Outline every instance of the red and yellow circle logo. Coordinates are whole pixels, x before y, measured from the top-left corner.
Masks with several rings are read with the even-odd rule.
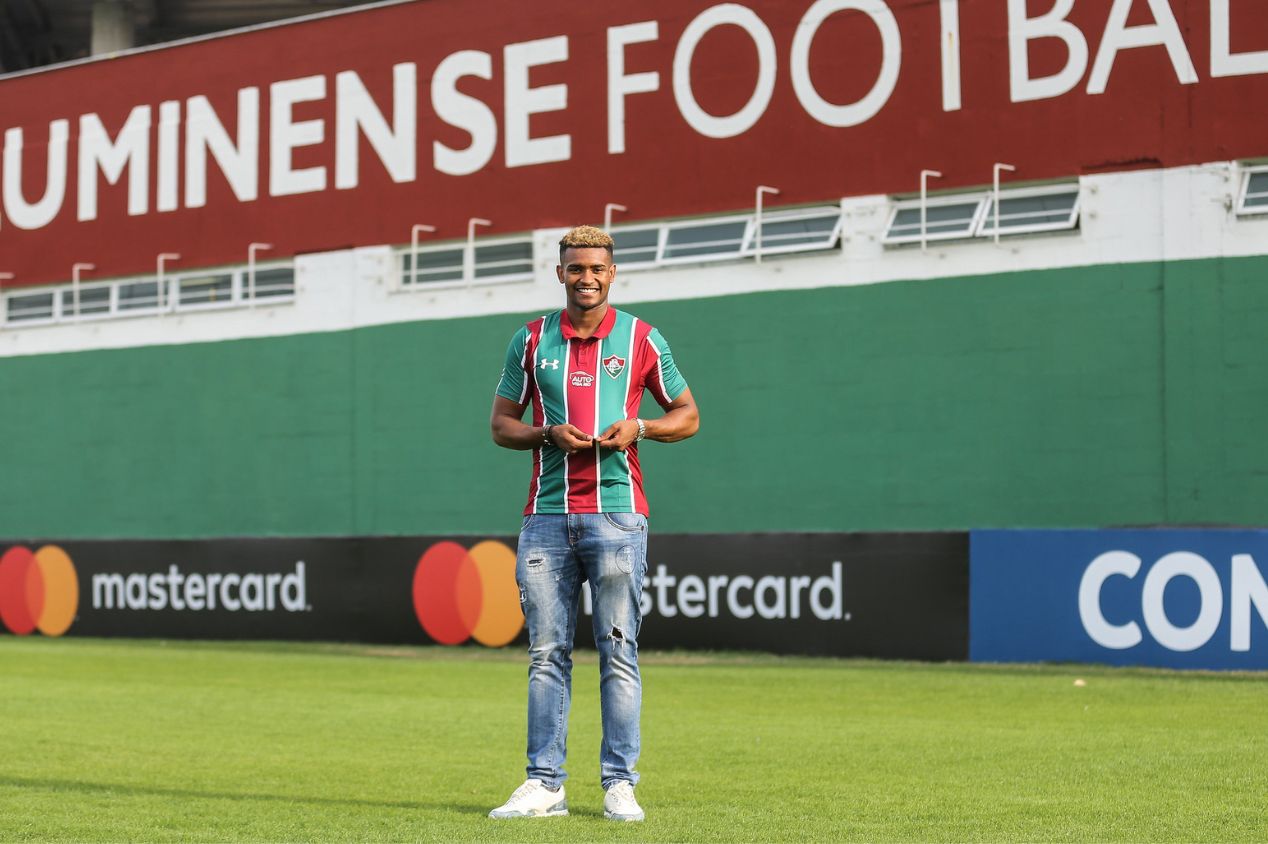
[[[73,621],[78,607],[79,591],[77,574],[70,557],[60,547],[47,545],[34,552],[23,546],[12,547],[0,557],[0,620],[9,631],[18,635],[27,635],[37,629],[46,636],[59,636],[65,633]]]
[[[420,558],[413,578],[413,598],[416,615],[425,632],[438,643],[449,645],[461,644],[471,638],[488,647],[498,647],[508,644],[518,635],[524,624],[515,577],[516,553],[499,541],[482,541],[469,550],[454,542],[444,541],[431,546]]]

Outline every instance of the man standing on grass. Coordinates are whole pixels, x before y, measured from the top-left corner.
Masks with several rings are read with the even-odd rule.
[[[663,337],[653,327],[607,304],[609,289],[616,276],[612,237],[599,229],[581,225],[561,238],[558,279],[566,291],[566,308],[528,323],[513,336],[493,403],[491,422],[494,443],[505,448],[533,451],[533,470],[518,548],[516,574],[530,637],[528,705],[527,779],[490,818],[562,816],[568,814],[563,782],[571,688],[572,650],[580,589],[589,580],[593,607],[593,633],[599,656],[603,738],[600,760],[606,819],[641,822],[645,815],[634,797],[640,742],[641,681],[637,660],[637,637],[641,623],[640,600],[646,568],[647,508],[636,445],[645,438],[672,443],[697,433],[698,410]],[[642,420],[636,415],[645,388],[667,412],[660,419]],[[525,410],[532,404],[532,426],[521,421]]]

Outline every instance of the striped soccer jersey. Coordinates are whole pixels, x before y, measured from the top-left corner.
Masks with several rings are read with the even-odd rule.
[[[664,409],[688,387],[675,365],[668,344],[655,328],[611,306],[591,339],[578,339],[565,310],[529,322],[512,338],[496,394],[524,405],[531,402],[533,426],[568,423],[597,438],[615,421],[637,418],[643,390],[647,388]],[[533,471],[525,514],[626,512],[649,513],[635,443],[624,452],[599,447],[567,455],[551,443],[533,450]]]

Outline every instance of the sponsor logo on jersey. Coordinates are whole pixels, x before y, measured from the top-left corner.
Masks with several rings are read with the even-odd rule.
[[[588,387],[592,386],[595,377],[583,371],[576,371],[571,374],[570,378],[572,386],[581,387]]]

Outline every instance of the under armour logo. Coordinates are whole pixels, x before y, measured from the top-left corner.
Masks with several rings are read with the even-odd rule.
[[[557,370],[559,361],[558,359],[549,360],[545,359],[542,359],[538,367],[544,370],[549,366],[552,370]]]

